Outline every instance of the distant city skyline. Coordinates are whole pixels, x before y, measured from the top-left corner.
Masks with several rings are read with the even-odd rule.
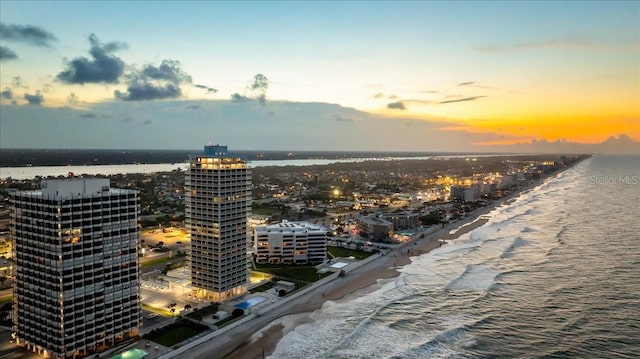
[[[181,2],[30,2],[8,0],[0,2],[0,148],[63,148],[192,149],[202,142],[226,143],[234,149],[284,150],[350,150],[516,152],[583,152],[640,153],[640,3],[631,1],[581,2]]]

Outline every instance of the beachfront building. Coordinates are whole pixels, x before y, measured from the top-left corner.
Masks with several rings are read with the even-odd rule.
[[[15,272],[16,277],[13,288],[14,313],[13,330],[17,344],[46,357],[55,358],[81,357],[107,348],[137,335],[141,320],[140,316],[138,255],[139,233],[137,221],[139,200],[137,191],[110,188],[109,179],[87,178],[43,180],[40,190],[11,192],[12,216],[11,236],[14,244]]]
[[[419,224],[419,214],[409,211],[401,211],[403,212],[398,212],[386,214],[383,218],[393,224],[393,229],[396,230],[404,229],[405,230],[413,230],[418,228]]]
[[[480,187],[478,186],[473,186],[465,188],[464,193],[464,202],[468,203],[477,201],[480,199],[481,195]]]
[[[326,239],[326,228],[306,222],[289,222],[283,219],[282,223],[256,227],[254,230],[254,250],[256,263],[289,264],[315,264],[324,262],[327,256]]]
[[[191,157],[185,180],[185,225],[191,236],[190,269],[193,293],[196,297],[216,302],[221,302],[246,292],[248,275],[247,236],[247,219],[250,211],[251,195],[251,172],[245,159],[227,155],[227,146],[211,145],[205,146],[204,154]]]
[[[501,177],[499,185],[499,189],[508,189],[514,187],[516,184],[517,179],[517,175],[515,174],[503,174]]]
[[[464,199],[465,191],[466,187],[461,185],[454,185],[450,186],[450,201],[463,201]]]
[[[358,218],[356,223],[360,234],[364,236],[370,236],[374,238],[380,240],[386,239],[394,235],[394,230],[393,223],[381,218],[373,217],[363,217]]]

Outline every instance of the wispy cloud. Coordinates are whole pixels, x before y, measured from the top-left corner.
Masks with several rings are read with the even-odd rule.
[[[463,82],[458,84],[457,86],[466,87],[471,87],[484,89],[493,90],[500,90],[499,88],[485,85],[479,84],[477,82],[473,81],[469,82]]]
[[[74,93],[72,91],[67,97],[67,103],[72,106],[75,105],[79,104],[80,101],[78,96]]]
[[[248,89],[256,93],[256,98],[260,104],[265,105],[266,103],[266,92],[269,86],[269,82],[266,76],[262,74],[256,74],[254,77],[253,82],[249,85]]]
[[[7,47],[3,46],[0,46],[0,60],[8,60],[17,59],[18,57],[16,53]]]
[[[243,92],[244,94],[237,93],[231,94],[231,100],[234,102],[239,102],[239,103],[252,101],[253,100],[257,100],[262,106],[266,105],[267,96],[266,95],[267,90],[269,87],[269,81],[265,75],[261,74],[256,74],[252,80],[252,82],[247,86]],[[245,95],[248,93],[250,95]]]
[[[443,104],[460,102],[473,101],[477,99],[486,97],[488,96],[472,96],[474,97],[469,97],[458,99],[452,100],[448,100],[439,102],[439,104]]]
[[[0,97],[5,99],[9,100],[13,99],[13,92],[10,88],[6,87],[1,93],[0,91]]]
[[[422,104],[431,104],[438,103],[433,101],[428,100],[416,99],[403,99],[402,101],[403,103]]]
[[[36,91],[36,93],[34,94],[30,94],[28,93],[24,94],[24,99],[27,100],[27,104],[30,105],[35,105],[39,106],[44,102],[44,98],[40,91]]]
[[[394,102],[387,104],[387,108],[391,109],[406,110],[406,108],[403,102],[401,101],[396,101],[398,102]]]
[[[486,53],[498,53],[514,51],[524,51],[540,49],[571,49],[592,50],[607,49],[614,48],[615,46],[604,44],[599,44],[583,40],[575,39],[548,39],[550,40],[535,42],[536,41],[519,43],[505,46],[497,46],[493,45],[485,46],[473,46],[472,48],[476,51]]]
[[[45,47],[50,47],[52,42],[56,41],[57,39],[53,34],[39,27],[30,25],[24,25],[6,24],[0,23],[0,38],[5,41],[10,41]]]
[[[200,84],[195,84],[194,87],[202,89],[204,89],[207,94],[214,93],[218,92],[218,90],[214,88]]]
[[[231,95],[231,101],[234,102],[242,103],[243,102],[247,102],[251,100],[252,99],[248,97],[240,94],[239,93],[235,93]]]
[[[20,76],[16,76],[12,78],[12,87],[17,88],[29,89],[28,88],[28,86],[24,84],[24,83],[21,77]]]
[[[335,121],[340,122],[354,123],[355,122],[352,118],[346,117],[344,117],[340,115],[336,115],[335,117]]]

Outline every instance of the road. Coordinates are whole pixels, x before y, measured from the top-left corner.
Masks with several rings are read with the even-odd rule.
[[[141,272],[143,274],[149,273],[158,270],[163,270],[167,264],[170,264],[186,260],[184,256],[176,257],[178,256],[173,256],[173,258],[161,263],[148,266],[142,266],[146,262],[157,259],[162,258],[166,258],[170,256],[172,252],[183,251],[185,250],[184,247],[178,247],[168,252],[156,253],[154,251],[153,255],[143,257],[140,262],[141,266]]]
[[[0,331],[0,359],[42,359],[42,357],[35,354],[22,348],[17,347],[16,345],[10,342],[11,329],[2,328]]]

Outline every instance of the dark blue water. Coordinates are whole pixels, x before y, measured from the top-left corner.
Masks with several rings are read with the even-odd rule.
[[[415,258],[413,263],[403,268],[401,276],[382,285],[375,291],[343,302],[330,302],[312,316],[317,320],[313,324],[301,326],[283,338],[271,358],[638,358],[640,352],[640,157],[595,157],[584,162],[520,196],[516,202],[493,211],[487,224],[432,252]]]

